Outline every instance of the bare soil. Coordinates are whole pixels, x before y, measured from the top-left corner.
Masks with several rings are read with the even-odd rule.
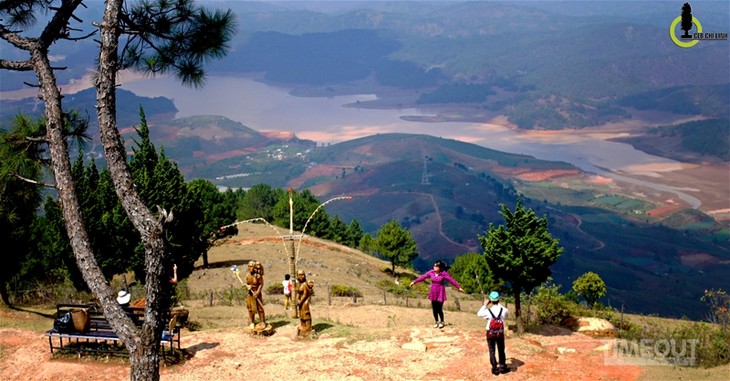
[[[385,306],[340,306],[333,308],[321,307],[313,313],[327,314],[341,323],[358,327],[357,338],[332,337],[326,333],[328,323],[314,324],[321,332],[315,339],[296,339],[295,322],[276,328],[276,333],[269,337],[253,337],[239,329],[209,330],[183,333],[182,346],[190,358],[183,364],[161,368],[161,380],[231,380],[245,377],[262,380],[276,380],[293,377],[302,380],[470,380],[491,377],[483,328],[466,328],[459,323],[464,319],[480,320],[470,313],[446,313],[452,323],[442,330],[432,328],[426,323],[430,320],[428,310]],[[642,370],[634,366],[603,366],[603,353],[595,350],[602,342],[584,335],[558,329],[546,334],[527,334],[517,338],[509,332],[507,342],[508,363],[513,372],[500,377],[516,380],[637,380]],[[0,329],[0,370],[5,380],[128,380],[128,366],[118,360],[66,359],[51,358],[47,343],[41,332],[13,329]],[[557,347],[574,348],[576,353],[558,354]],[[393,326],[387,328],[389,315],[395,317]],[[373,337],[363,336],[361,330],[367,331]]]
[[[254,337],[243,332],[242,328],[217,329],[183,333],[182,346],[188,358],[182,365],[161,367],[161,380],[191,381],[204,380],[236,380],[240,379],[275,380],[294,378],[301,380],[471,380],[496,378],[510,380],[620,380],[722,380],[730,368],[711,370],[665,367],[642,368],[634,365],[611,365],[606,360],[607,353],[601,346],[607,342],[557,327],[544,327],[541,331],[520,336],[508,331],[506,346],[510,373],[497,376],[491,375],[483,327],[474,327],[475,315],[465,312],[447,312],[448,326],[440,330],[429,326],[430,312],[426,309],[371,305],[357,306],[335,306],[316,306],[313,312],[353,328],[353,337],[332,336],[326,332],[334,323],[318,322],[314,327],[320,332],[315,339],[296,339],[295,322],[277,327],[275,335],[268,337]],[[5,380],[125,380],[129,378],[129,366],[121,359],[54,358],[49,354],[47,342],[41,332],[3,327],[0,331],[0,372]]]

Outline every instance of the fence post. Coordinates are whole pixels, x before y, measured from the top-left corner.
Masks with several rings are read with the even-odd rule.
[[[383,295],[384,305],[387,305],[387,294],[385,290],[383,290]]]
[[[353,291],[352,295],[353,297],[353,304],[357,304],[357,291]]]
[[[331,298],[331,288],[328,282],[327,284],[327,288],[328,302],[328,306],[330,306],[332,305]]]
[[[210,291],[209,296],[209,307],[212,307],[213,305],[213,291]]]

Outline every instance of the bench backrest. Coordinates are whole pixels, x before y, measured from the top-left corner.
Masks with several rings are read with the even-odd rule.
[[[90,321],[89,328],[96,330],[111,330],[111,326],[104,315],[102,310],[93,304],[57,304],[57,317],[67,312],[71,312],[83,309],[87,311],[88,317]],[[144,322],[144,317],[145,307],[124,307],[125,312],[132,318],[136,325],[141,326]],[[170,321],[169,314],[165,314],[162,320],[166,322]],[[173,325],[166,324],[166,328]]]

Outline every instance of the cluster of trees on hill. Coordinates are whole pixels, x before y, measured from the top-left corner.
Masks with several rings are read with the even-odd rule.
[[[62,214],[62,207],[56,195],[46,195],[42,213],[35,214],[40,202],[38,185],[17,178],[37,179],[40,175],[40,166],[26,158],[25,163],[17,159],[28,146],[20,142],[36,137],[42,129],[42,122],[34,123],[24,117],[19,117],[13,129],[0,133],[0,155],[3,159],[2,201],[0,207],[4,218],[0,219],[16,249],[9,256],[11,265],[0,268],[0,294],[7,305],[10,301],[9,293],[5,286],[10,284],[13,290],[26,290],[61,282],[68,278],[79,291],[89,289],[75,261]],[[228,194],[220,193],[212,183],[204,180],[196,180],[186,183],[176,165],[162,153],[157,152],[149,137],[149,131],[142,113],[142,122],[138,130],[139,139],[133,149],[134,155],[129,163],[133,180],[145,202],[159,207],[174,216],[166,228],[165,235],[170,251],[164,265],[168,269],[177,263],[181,277],[192,273],[194,261],[206,252],[211,242],[210,238],[218,233],[218,227],[232,221],[235,216],[233,207],[235,200]],[[85,163],[81,153],[70,170],[89,237],[89,243],[104,276],[109,279],[116,274],[133,271],[139,280],[145,281],[144,250],[140,237],[135,231],[116,194],[109,169],[99,170],[94,162]]]
[[[669,127],[659,127],[649,130],[649,133],[656,134],[665,137],[679,136],[681,140],[680,144],[683,149],[705,155],[715,156],[725,161],[730,160],[730,135],[728,131],[730,127],[730,120],[726,119],[709,119],[705,120],[689,122]]]
[[[676,114],[697,115],[702,115],[719,118],[727,116],[730,112],[730,93],[728,89],[728,83],[717,85],[693,86],[678,86],[655,90],[624,97],[617,101],[617,105],[644,110],[657,110],[671,112]]]

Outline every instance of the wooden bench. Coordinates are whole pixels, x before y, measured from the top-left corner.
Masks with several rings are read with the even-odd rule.
[[[51,355],[56,350],[71,351],[76,352],[80,355],[83,352],[114,353],[126,353],[126,349],[112,328],[100,309],[93,305],[65,304],[57,304],[56,318],[66,313],[81,310],[86,310],[88,314],[88,330],[80,331],[75,329],[69,332],[58,332],[54,329],[47,330],[44,334],[48,338]],[[163,351],[167,352],[168,345],[170,353],[174,351],[176,343],[179,350],[180,348],[181,325],[177,320],[177,316],[173,315],[163,333],[161,341]],[[127,307],[125,311],[139,327],[144,323],[144,308]]]

